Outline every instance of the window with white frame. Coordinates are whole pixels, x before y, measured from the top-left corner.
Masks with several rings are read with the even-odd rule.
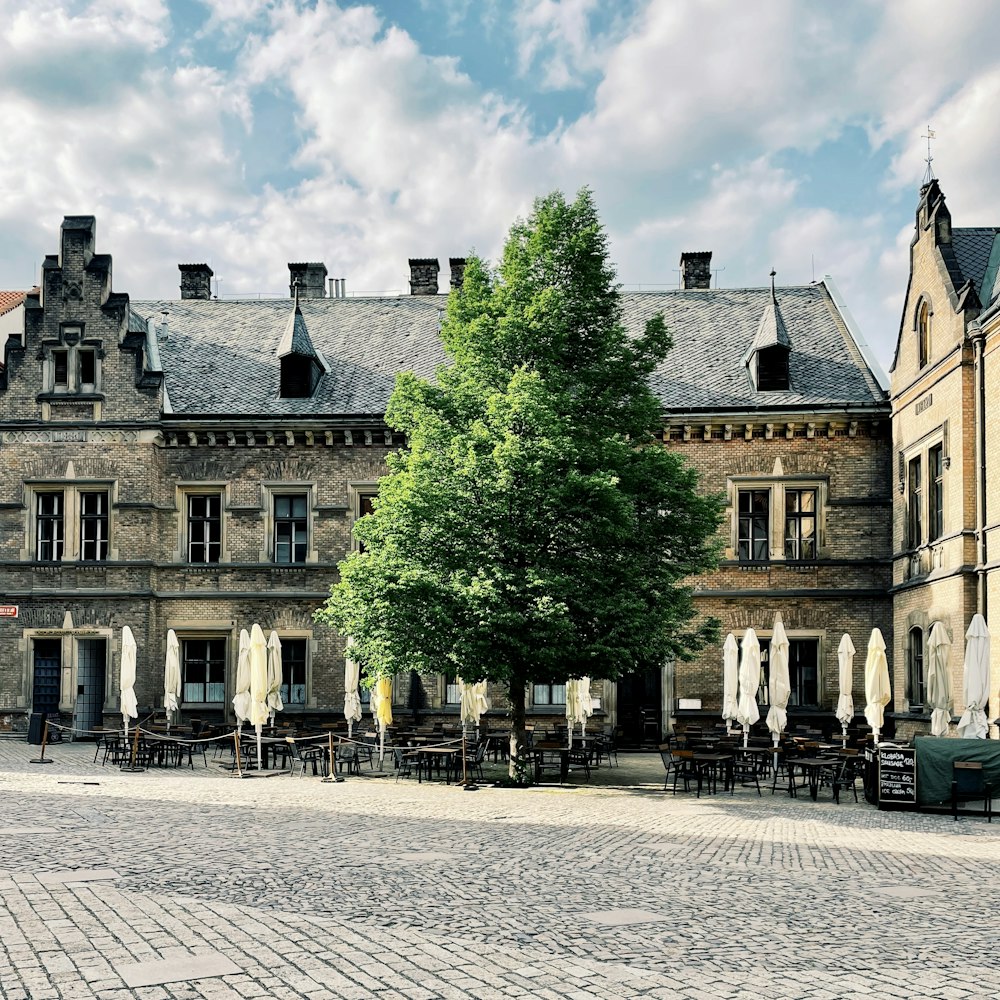
[[[907,465],[907,541],[910,548],[915,548],[921,545],[923,541],[923,517],[922,512],[923,496],[922,459],[919,455],[910,459]]]
[[[287,706],[302,706],[306,705],[307,679],[307,638],[281,638],[282,684],[280,688],[280,695],[283,703]]]
[[[225,700],[226,639],[221,637],[208,638],[185,638],[181,640],[182,678],[182,696],[184,704],[222,704]]]
[[[457,705],[461,704],[461,687],[458,681],[457,675],[451,674],[446,677],[445,690],[445,705]]]
[[[533,684],[532,701],[534,706],[566,706],[566,684]]]
[[[286,564],[305,563],[308,555],[309,498],[307,493],[273,494],[273,558],[275,563]]]
[[[943,518],[944,498],[944,485],[943,444],[938,444],[928,450],[928,540],[932,542],[942,537],[944,530]]]
[[[108,487],[39,484],[28,487],[32,542],[31,550],[34,558],[44,562],[78,561],[100,562],[108,559],[110,550],[110,491]]]
[[[767,479],[752,478],[730,480],[733,511],[731,543],[733,555],[739,563],[765,565],[776,559],[793,562],[814,561],[822,555],[823,511],[826,492],[825,482],[796,477]]]
[[[189,563],[209,564],[218,563],[221,557],[222,543],[222,496],[220,492],[190,492],[185,494],[187,558]]]
[[[789,489],[785,489],[785,557],[789,560],[813,560],[817,557],[816,536],[816,489]]]
[[[820,699],[820,641],[817,636],[789,636],[789,676],[790,694],[787,706],[799,708],[818,708]],[[757,693],[758,703],[766,705],[769,680],[771,637],[758,635],[761,652],[761,683]]]
[[[767,562],[770,554],[769,536],[770,532],[770,501],[771,491],[767,489],[740,489],[738,496],[738,529],[737,544],[738,558],[740,562]]]

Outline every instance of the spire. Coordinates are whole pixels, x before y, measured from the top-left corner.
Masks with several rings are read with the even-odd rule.
[[[281,369],[280,384],[280,398],[307,398],[311,396],[323,375],[328,369],[324,360],[312,341],[298,301],[298,286],[295,282],[293,311],[277,349]]]
[[[931,141],[936,138],[935,131],[928,125],[925,134],[920,137],[927,139],[927,146],[926,167],[922,183],[922,187],[928,185],[931,181],[936,179],[932,166],[933,157],[931,151]]]

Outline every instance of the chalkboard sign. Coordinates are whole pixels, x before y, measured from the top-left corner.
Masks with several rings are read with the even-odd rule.
[[[878,749],[878,798],[880,808],[886,805],[916,808],[917,804],[916,771],[916,748],[900,747],[890,744],[881,744]]]

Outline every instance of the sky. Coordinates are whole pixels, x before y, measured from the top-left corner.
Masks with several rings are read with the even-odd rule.
[[[681,252],[710,250],[718,287],[765,286],[773,266],[780,287],[832,276],[876,358],[888,368],[899,326],[918,191],[927,169],[927,127],[933,128],[932,163],[957,226],[1000,225],[995,166],[1000,140],[1000,6],[991,0],[838,0],[390,0],[375,3],[317,0],[0,0],[0,121],[0,289],[30,288],[46,254],[56,253],[63,215],[95,214],[99,252],[113,254],[114,288],[135,298],[178,298],[178,262],[211,264],[220,298],[288,294],[288,261],[323,261],[351,294],[406,292],[409,257],[438,257],[447,286],[447,258],[475,252],[495,262],[512,221],[529,213],[534,197],[592,188],[624,288],[676,288]]]

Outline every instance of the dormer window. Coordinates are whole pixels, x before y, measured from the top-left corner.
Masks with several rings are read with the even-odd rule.
[[[787,391],[789,387],[789,350],[781,345],[760,350],[756,353],[757,375],[757,391]]]
[[[295,305],[277,350],[280,366],[279,398],[311,398],[326,369],[325,362],[313,344],[298,302],[296,287]]]

